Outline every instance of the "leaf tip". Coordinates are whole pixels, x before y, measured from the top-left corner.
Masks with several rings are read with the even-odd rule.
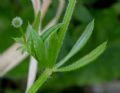
[[[104,41],[106,42],[103,42],[103,45],[106,49],[108,42],[108,41]]]
[[[103,42],[100,46],[102,50],[103,53],[107,47],[107,45],[108,41],[104,41],[106,42]]]

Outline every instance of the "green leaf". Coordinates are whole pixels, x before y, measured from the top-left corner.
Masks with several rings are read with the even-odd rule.
[[[26,37],[27,41],[30,36],[30,32],[33,31],[33,27],[28,23],[28,25],[26,29]]]
[[[69,2],[65,15],[63,19],[63,24],[64,24],[61,28],[59,33],[61,42],[63,42],[63,40],[65,36],[65,34],[67,30],[72,16],[75,6],[76,0],[69,0]]]
[[[40,67],[42,68],[49,67],[53,67],[53,66],[56,61],[57,57],[56,55],[58,51],[58,43],[57,45],[58,41],[57,43],[58,39],[57,32],[62,25],[63,24],[58,24],[58,25],[51,27],[47,32],[40,36],[36,33],[32,27],[32,26],[29,25],[28,28],[28,34],[27,34],[29,37],[28,42],[28,46],[27,44],[29,51],[29,53],[37,59],[37,61],[41,62],[40,63]],[[42,41],[45,40],[44,42]]]
[[[46,80],[47,82],[47,79],[51,76],[52,72],[50,69],[46,69],[36,81],[33,85],[28,91],[27,93],[36,93],[39,89],[45,82]]]
[[[106,48],[106,46],[107,42],[105,42],[99,46],[87,55],[82,58],[79,60],[70,65],[63,67],[60,68],[55,71],[60,72],[72,71],[80,68],[88,64],[93,61],[99,56],[103,53]]]
[[[55,30],[57,31],[53,31],[53,32],[45,42],[46,47],[47,51],[46,49],[47,55],[48,60],[47,58],[48,62],[49,60],[49,65],[50,67],[53,66],[56,61],[62,45],[65,35],[66,32],[69,24],[70,22],[70,20],[72,16],[75,5],[76,0],[69,0],[69,2],[65,16],[63,20],[63,25],[62,26],[55,27],[58,28],[59,27],[61,29],[57,32],[58,29]]]
[[[47,39],[46,39],[44,43],[45,43],[45,49],[47,57],[47,61],[46,64],[47,62],[47,67],[51,68],[52,67],[53,67],[56,61],[59,48],[58,40],[59,40],[57,32],[57,29],[56,29],[52,32],[54,33],[51,33]]]
[[[45,49],[43,41],[40,36],[39,36],[37,32],[35,32],[33,28],[31,27],[33,26],[29,26],[31,30],[30,31],[30,35],[28,39],[27,44],[28,52],[34,57],[35,57],[38,62],[40,62],[40,66],[43,67],[45,67],[45,61],[46,63],[45,59],[46,60],[45,56],[46,58],[45,53]]]
[[[85,45],[89,39],[92,34],[94,27],[94,19],[93,21],[89,23],[84,32],[82,35],[81,37],[80,35],[80,37],[69,53],[68,55],[59,62],[58,63],[56,66],[59,67],[69,60],[69,59],[82,49]]]
[[[40,10],[35,18],[33,25],[34,30],[37,31],[41,28],[41,23],[40,19],[41,13]]]
[[[48,65],[50,68],[53,67],[56,61],[62,45],[64,39],[68,26],[70,22],[70,20],[72,16],[75,5],[76,0],[69,0],[69,2],[65,16],[63,20],[63,25],[61,26],[57,25],[59,26],[55,28],[58,28],[54,30],[56,31],[52,31],[54,32],[45,40],[45,46],[47,58],[47,61]],[[60,27],[60,29],[57,33],[57,31]]]
[[[53,26],[41,34],[41,38],[44,40],[53,32],[58,30],[58,29],[64,24],[60,23],[58,24],[54,26]]]

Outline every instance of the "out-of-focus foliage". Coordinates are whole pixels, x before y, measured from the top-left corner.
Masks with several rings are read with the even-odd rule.
[[[95,28],[92,36],[85,48],[80,52],[78,53],[76,58],[72,57],[71,62],[83,56],[94,48],[103,41],[108,40],[108,47],[104,54],[98,59],[94,62],[88,65],[87,66],[76,71],[64,73],[54,74],[45,85],[47,86],[43,87],[43,88],[44,93],[49,93],[44,90],[45,89],[51,89],[55,91],[55,93],[57,93],[63,89],[63,88],[72,86],[76,85],[81,86],[86,85],[90,85],[111,81],[117,79],[119,79],[120,75],[120,62],[119,64],[120,56],[119,58],[120,52],[120,0],[77,0],[77,4],[74,13],[72,20],[70,24],[64,44],[64,46],[62,49],[62,55],[60,59],[65,55],[67,54],[81,34],[87,24],[94,18],[95,20]],[[25,24],[29,23],[26,21],[30,20],[31,23],[33,19],[33,11],[31,2],[28,0],[0,0],[3,3],[0,3],[0,51],[1,53],[14,42],[11,38],[12,37],[20,36],[20,34],[11,27],[11,22],[12,18],[16,15],[21,16],[24,20],[24,24]],[[25,81],[27,76],[28,66],[28,62],[30,62],[26,60],[19,65],[14,69],[11,71],[4,77],[13,81],[16,80],[21,80]],[[43,20],[44,25],[52,18],[55,13],[56,8],[58,4],[58,0],[53,0],[53,4],[50,6],[49,11],[46,16],[44,22]],[[25,88],[21,87],[17,87],[20,91],[20,88],[22,90]],[[4,92],[7,93],[11,93],[9,92]]]

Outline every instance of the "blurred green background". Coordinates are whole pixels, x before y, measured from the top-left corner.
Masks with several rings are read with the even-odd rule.
[[[66,55],[78,38],[81,34],[88,23],[93,19],[95,19],[95,28],[91,38],[87,44],[82,51],[77,54],[77,56],[72,58],[71,61],[75,60],[83,56],[89,52],[102,42],[108,40],[108,45],[107,49],[102,56],[101,56],[94,62],[76,71],[64,73],[55,74],[49,79],[38,93],[93,93],[91,92],[84,92],[87,87],[93,86],[97,84],[109,83],[115,80],[119,80],[120,74],[120,0],[77,0],[76,8],[75,9],[65,40],[64,45],[61,52],[62,56],[59,58],[61,58]],[[0,53],[3,53],[8,47],[14,43],[12,37],[16,37],[20,36],[19,32],[11,26],[11,20],[16,16],[20,16],[23,18],[24,22],[24,30],[28,23],[28,20],[31,24],[32,23],[34,16],[31,1],[29,0],[0,0],[0,49]],[[27,58],[27,59],[15,68],[2,78],[0,78],[0,93],[24,93],[24,92],[26,85],[28,69],[29,62],[29,58]],[[48,12],[43,21],[43,26],[44,26],[53,18],[56,11],[56,7],[58,6],[58,0],[53,0],[53,2],[50,7]],[[63,16],[64,15],[62,15],[61,20]]]

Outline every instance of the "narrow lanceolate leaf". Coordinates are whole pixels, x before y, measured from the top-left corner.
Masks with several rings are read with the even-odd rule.
[[[34,30],[33,29],[32,25],[30,25],[29,22],[26,30],[26,40],[27,38],[27,41],[30,36],[30,32]]]
[[[33,25],[34,30],[37,31],[41,28],[41,22],[40,17],[41,15],[40,10],[37,15],[36,17],[35,15],[35,19]]]
[[[64,24],[61,28],[59,32],[60,38],[60,39],[62,42],[65,36],[66,31],[67,31],[71,18],[75,7],[76,0],[69,0],[69,2],[65,15],[63,19],[63,24]]]
[[[45,82],[46,80],[47,82],[47,80],[50,76],[52,73],[52,71],[48,69],[46,69],[36,81],[30,89],[30,91],[29,89],[27,93],[36,93],[39,89]]]
[[[47,59],[46,65],[47,63],[47,67],[52,68],[54,65],[56,61],[57,57],[58,49],[59,49],[58,40],[59,40],[58,36],[57,31],[53,31],[45,41],[44,44],[45,42],[45,50],[47,58],[46,61]],[[56,30],[57,30],[57,29],[56,28]]]
[[[46,58],[45,53],[45,51],[44,47],[45,49],[43,41],[39,35],[38,36],[37,32],[35,32],[33,28],[31,27],[33,26],[29,26],[30,31],[29,29],[30,34],[28,39],[27,42],[27,47],[28,51],[32,56],[36,58],[37,61],[41,63],[38,63],[43,67],[45,67],[45,61],[46,60],[45,56]]]
[[[69,0],[69,2],[67,10],[65,16],[63,20],[63,24],[61,25],[62,24],[55,26],[57,27],[50,28],[53,29],[53,28],[56,30],[52,31],[47,31],[49,32],[44,35],[41,35],[41,36],[43,39],[45,43],[45,52],[47,56],[46,60],[47,59],[46,65],[47,63],[48,65],[46,66],[50,68],[53,67],[57,59],[60,49],[62,45],[65,34],[65,33],[67,30],[68,26],[70,22],[71,16],[72,16],[75,5],[76,0]],[[47,36],[46,40],[44,40],[44,36],[45,37]],[[46,34],[50,34],[49,36]]]
[[[76,0],[69,0],[69,2],[65,15],[63,19],[63,23],[62,21],[63,24],[58,33],[58,36],[59,40],[57,42],[58,49],[56,53],[56,57],[58,57],[58,55],[62,46],[65,35],[67,30],[72,16],[75,6]]]
[[[99,56],[103,53],[106,48],[106,46],[107,42],[105,42],[99,46],[87,55],[76,62],[73,63],[73,64],[63,67],[60,68],[55,71],[61,72],[70,71],[72,71],[78,69],[88,64],[93,61]]]
[[[73,56],[83,48],[89,39],[92,34],[94,27],[94,20],[91,22],[90,22],[84,31],[84,32],[80,37],[69,53],[66,57],[61,60],[56,66],[56,67],[60,67],[61,66],[66,62]]]
[[[44,41],[52,32],[59,30],[58,29],[64,24],[60,23],[58,24],[54,26],[53,26],[46,31],[45,31],[41,33],[41,37]]]

